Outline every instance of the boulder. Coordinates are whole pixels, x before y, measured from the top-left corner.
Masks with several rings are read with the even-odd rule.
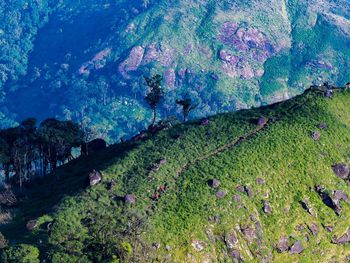
[[[276,246],[276,247],[278,251],[278,252],[282,253],[287,251],[288,249],[288,238],[286,236],[282,236],[278,241],[278,242]]]
[[[328,125],[325,123],[320,123],[318,126],[319,129],[324,130],[328,129]]]
[[[348,179],[350,172],[349,166],[348,165],[343,163],[338,163],[340,164],[335,164],[332,168],[334,172],[336,175],[337,176],[342,179]]]
[[[253,197],[253,193],[251,187],[247,186],[245,186],[244,189],[246,193],[248,196],[249,197]]]
[[[264,117],[260,117],[257,121],[257,125],[261,127],[265,126],[267,124],[268,120]]]
[[[311,138],[315,141],[319,141],[321,137],[321,133],[316,131],[315,131],[311,133]]]
[[[243,193],[245,192],[245,190],[243,186],[239,185],[236,187],[236,189],[237,191]]]
[[[216,193],[216,197],[219,199],[221,199],[225,197],[227,193],[225,192],[227,191],[219,191]]]
[[[209,186],[212,188],[218,188],[220,185],[220,181],[216,179],[213,179],[209,181]]]
[[[260,185],[264,185],[266,183],[264,179],[260,178],[257,178],[256,181],[257,184]]]
[[[26,226],[27,230],[32,231],[37,227],[37,220],[31,220],[27,222]]]
[[[256,238],[257,240],[257,234],[255,229],[250,227],[246,227],[248,228],[241,229],[242,233],[248,242],[248,243],[252,243]]]
[[[225,236],[225,241],[227,249],[233,249],[238,243],[238,239],[235,234],[236,233],[232,233],[232,234]]]
[[[193,248],[197,251],[199,252],[203,250],[206,246],[206,243],[202,241],[198,240],[194,240],[192,243]]]
[[[234,201],[238,203],[240,203],[242,198],[241,197],[240,195],[234,195],[233,198]]]
[[[290,248],[289,252],[292,254],[299,254],[303,252],[304,248],[301,241],[299,240],[295,242]]]
[[[126,196],[125,194],[124,201],[126,204],[134,204],[136,202],[136,198],[135,195],[131,194],[127,194]]]
[[[342,245],[345,244],[350,243],[350,229],[348,229],[347,232],[338,238],[334,236],[332,241],[334,244],[338,244]]]
[[[312,223],[309,227],[309,229],[313,235],[313,236],[317,236],[318,234],[318,227],[316,223]]]
[[[271,214],[272,210],[270,205],[268,201],[264,200],[263,203],[263,209],[264,213],[269,214]]]
[[[89,175],[89,185],[92,186],[96,185],[101,182],[102,178],[101,173],[95,170],[93,170]]]

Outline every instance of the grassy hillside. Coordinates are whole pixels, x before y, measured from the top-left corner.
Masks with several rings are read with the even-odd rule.
[[[337,91],[333,98],[327,98],[319,91],[309,90],[305,94],[285,102],[266,107],[210,117],[207,126],[194,122],[176,126],[142,142],[130,142],[112,146],[104,151],[75,161],[61,168],[52,177],[39,182],[17,206],[11,210],[13,221],[0,226],[0,230],[12,244],[25,243],[39,247],[41,260],[48,258],[50,262],[207,262],[226,262],[242,260],[248,262],[343,262],[350,256],[350,244],[335,244],[338,238],[349,230],[350,210],[349,201],[340,201],[341,213],[337,213],[323,202],[321,195],[334,198],[332,190],[340,190],[350,196],[350,189],[346,182],[335,175],[331,167],[338,163],[350,164],[350,91]],[[88,173],[93,169],[101,170],[103,177],[102,183],[92,187],[86,187]],[[290,251],[280,253],[277,248],[284,236]],[[25,229],[26,222],[37,219],[36,227],[31,232]],[[137,199],[135,203],[125,204],[124,196],[131,194]],[[292,254],[300,241],[304,250],[299,254]],[[209,184],[214,178],[220,182],[219,187],[214,188]],[[257,120],[263,115],[267,122],[260,120],[262,125],[257,125]],[[318,126],[322,123],[327,124],[327,128]],[[158,170],[154,168],[162,160]]]

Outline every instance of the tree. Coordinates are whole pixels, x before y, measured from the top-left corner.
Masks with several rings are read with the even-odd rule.
[[[39,251],[36,247],[24,244],[23,244],[18,245],[13,247],[10,247],[2,252],[1,258],[1,262],[6,263],[39,263]]]
[[[198,104],[193,104],[192,99],[188,97],[187,93],[183,98],[184,99],[180,99],[176,100],[176,104],[182,106],[183,117],[183,121],[186,122],[191,111],[198,107]]]
[[[144,77],[147,87],[148,85],[149,91],[145,98],[146,101],[149,105],[153,112],[153,117],[151,126],[153,127],[155,125],[156,119],[156,113],[157,107],[164,95],[164,93],[162,89],[161,84],[163,78],[158,74],[150,78],[146,77]]]

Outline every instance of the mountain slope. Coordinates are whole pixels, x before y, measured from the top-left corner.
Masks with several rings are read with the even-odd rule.
[[[345,261],[350,255],[348,234],[350,214],[348,174],[341,180],[331,168],[336,164],[350,164],[350,122],[349,91],[338,90],[332,98],[326,98],[319,90],[308,90],[305,94],[290,100],[267,107],[214,116],[202,124],[195,122],[176,126],[142,142],[129,142],[113,146],[100,153],[77,160],[59,169],[54,176],[38,183],[37,187],[29,192],[31,197],[23,200],[13,212],[14,222],[1,226],[0,230],[9,240],[37,245],[40,249],[42,258],[49,257],[51,262],[111,262],[113,255],[121,261],[200,262],[220,262],[234,260],[248,262],[316,262]],[[85,187],[87,176],[92,169],[102,170],[103,182],[90,188]],[[35,229],[31,232],[24,229],[27,220],[37,219]]]
[[[178,0],[168,1],[102,1],[90,0],[81,2],[61,1],[52,1],[52,11],[45,26],[39,30],[30,53],[28,69],[23,78],[8,82],[4,85],[5,95],[2,107],[6,117],[24,119],[28,114],[41,118],[55,116],[82,121],[94,129],[96,133],[115,141],[124,136],[129,136],[147,125],[150,113],[143,99],[146,89],[141,76],[159,73],[163,75],[166,97],[160,110],[163,117],[180,113],[173,101],[187,92],[200,106],[194,113],[196,117],[268,104],[289,98],[301,93],[313,82],[320,83],[328,80],[338,85],[346,84],[349,74],[349,36],[349,2],[344,0],[326,1],[193,1]]]

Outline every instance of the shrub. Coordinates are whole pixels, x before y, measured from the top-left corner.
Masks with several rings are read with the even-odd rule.
[[[3,251],[1,259],[1,262],[6,263],[39,263],[39,249],[33,246],[24,244],[21,244],[13,247],[11,247]]]

